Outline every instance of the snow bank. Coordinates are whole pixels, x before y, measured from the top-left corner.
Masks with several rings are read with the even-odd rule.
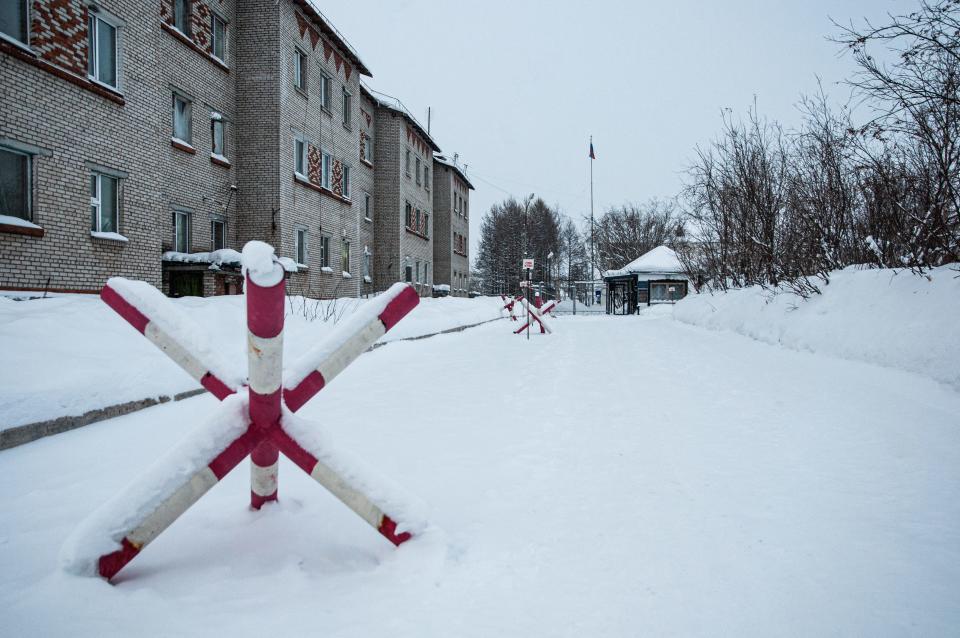
[[[733,331],[763,342],[916,372],[960,389],[960,331],[957,327],[957,318],[960,314],[960,273],[954,265],[938,268],[921,277],[902,270],[849,268],[831,274],[829,285],[822,287],[823,293],[805,301],[790,293],[773,295],[757,287],[715,294],[690,295],[675,305],[674,318],[683,322],[718,330]]]
[[[226,398],[214,415],[194,430],[175,447],[157,461],[132,483],[86,518],[67,539],[61,550],[60,563],[64,570],[77,575],[96,575],[98,558],[120,549],[124,536],[138,526],[178,489],[219,454],[247,429],[248,401],[246,391]]]
[[[284,269],[275,256],[273,247],[261,241],[250,241],[245,244],[242,253],[242,260],[244,275],[249,274],[250,278],[258,285],[262,287],[270,287],[275,286],[282,280]]]
[[[0,296],[0,349],[4,364],[0,369],[0,429],[66,416],[78,416],[88,411],[131,401],[172,395],[200,388],[199,384],[95,296],[66,294],[27,301],[12,301]],[[246,328],[243,295],[203,298],[189,297],[168,300],[209,334],[209,351],[217,353],[231,377],[247,377]],[[501,317],[499,298],[449,298],[425,299],[380,341],[420,336]],[[286,302],[285,362],[291,362],[330,333],[337,324],[331,321],[309,320],[298,309],[318,302],[294,296]],[[345,318],[373,300],[342,299],[325,303],[339,303]]]

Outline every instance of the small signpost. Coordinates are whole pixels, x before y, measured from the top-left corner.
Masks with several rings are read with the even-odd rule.
[[[534,267],[534,258],[524,258],[522,261],[522,267],[526,272],[526,279],[524,283],[529,287],[531,284],[531,272]],[[526,325],[527,329],[527,339],[529,340],[530,336],[529,329],[531,319],[530,318],[529,304],[524,301],[524,306],[527,310],[527,321]]]

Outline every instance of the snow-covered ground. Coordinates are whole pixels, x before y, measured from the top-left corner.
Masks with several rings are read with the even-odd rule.
[[[636,317],[564,317],[553,320],[554,335],[521,339],[505,321],[421,341],[398,343],[362,356],[300,413],[320,423],[337,443],[429,504],[434,532],[395,549],[289,462],[280,463],[280,502],[255,513],[247,509],[249,472],[239,466],[120,573],[114,585],[58,571],[60,545],[80,521],[218,407],[212,395],[161,405],[0,453],[0,472],[6,479],[0,502],[0,632],[9,635],[127,636],[132,635],[478,636],[950,636],[960,625],[960,393],[919,374],[767,345],[736,334],[706,330],[674,321],[668,307]],[[123,373],[157,366],[157,359],[132,352]],[[201,318],[216,309],[197,305]]]
[[[61,295],[43,299],[15,302],[0,295],[0,346],[4,365],[0,366],[0,429],[63,416],[79,415],[88,411],[121,403],[193,390],[200,386],[94,295]],[[183,299],[173,300],[205,329],[227,363],[242,371],[246,370],[246,333],[244,296]],[[500,299],[426,298],[408,317],[384,337],[385,341],[427,334],[500,317]],[[366,300],[347,299],[319,302],[293,297],[288,299],[284,346],[288,355],[296,353],[317,342],[335,323],[322,320],[328,314],[341,317],[352,312]]]
[[[960,390],[960,264],[935,269],[921,277],[904,270],[848,268],[831,274],[829,285],[822,286],[822,293],[804,301],[791,294],[774,295],[757,287],[716,294],[691,295],[676,305],[675,317],[681,321],[714,329],[736,332],[767,343],[778,344],[794,349],[868,362],[924,374]]]

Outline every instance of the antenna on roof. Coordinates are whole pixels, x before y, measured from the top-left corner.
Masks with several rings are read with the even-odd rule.
[[[431,130],[431,107],[428,106],[427,121],[427,133],[429,137]]]

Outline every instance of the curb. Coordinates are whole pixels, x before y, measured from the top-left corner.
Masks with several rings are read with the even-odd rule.
[[[207,392],[203,387],[169,396],[165,395],[126,402],[92,410],[77,416],[63,416],[52,419],[25,424],[0,431],[0,451],[13,448],[50,436],[76,429],[90,424],[124,415],[167,402],[184,400]],[[392,343],[420,340],[445,334],[457,333],[504,318],[500,317],[473,324],[456,327],[433,333],[378,343],[371,346],[367,352]]]

